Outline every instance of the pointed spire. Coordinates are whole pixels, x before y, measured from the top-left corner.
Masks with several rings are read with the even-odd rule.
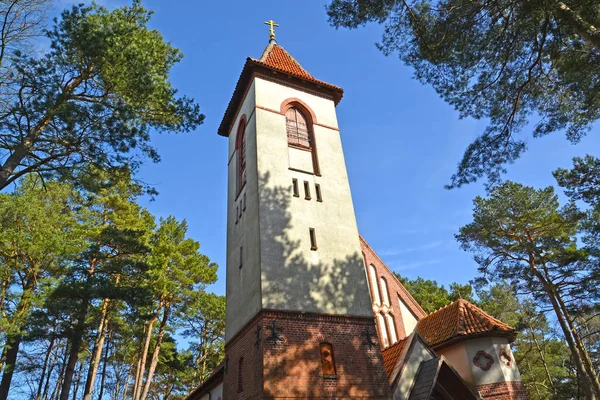
[[[257,61],[268,67],[273,68],[292,75],[305,78],[314,79],[311,74],[307,71],[281,46],[275,43],[270,43],[265,49],[260,59],[256,60]]]

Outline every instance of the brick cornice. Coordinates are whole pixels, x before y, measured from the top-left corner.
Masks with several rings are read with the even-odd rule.
[[[317,322],[321,321],[334,322],[341,324],[362,324],[366,326],[373,324],[375,319],[374,316],[358,316],[331,314],[312,313],[307,312],[264,309],[260,311],[225,344],[225,350],[232,345],[250,330],[254,328],[255,324],[262,318],[296,320],[312,320]]]

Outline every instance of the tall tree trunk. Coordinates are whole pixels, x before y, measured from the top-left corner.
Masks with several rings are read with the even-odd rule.
[[[68,341],[66,345],[65,343],[65,352],[63,356],[61,367],[57,381],[52,393],[52,399],[58,399],[60,395],[60,388],[64,379],[65,370],[66,370],[68,356],[69,352],[67,350]]]
[[[16,312],[14,317],[16,322],[13,328],[17,332],[12,334],[7,335],[5,346],[5,357],[2,378],[0,385],[0,400],[7,400],[9,392],[18,354],[19,347],[22,340],[22,332],[25,326],[26,316],[29,310],[37,278],[37,273],[32,273],[26,279]]]
[[[132,362],[130,365],[126,379],[124,388],[123,393],[123,400],[124,400],[127,398],[127,394],[129,386],[129,383],[132,373],[135,362],[136,361],[132,361]],[[118,391],[117,394],[118,396]],[[117,398],[116,396],[115,399]]]
[[[6,356],[4,369],[0,386],[0,400],[7,400],[9,392],[18,354],[20,344],[22,340],[22,334],[20,333],[14,335],[8,335],[5,345],[6,351]]]
[[[91,397],[99,364],[103,349],[108,321],[107,312],[110,300],[107,297],[103,302],[101,310],[100,321],[94,346],[91,358],[85,385],[83,400],[91,400]]]
[[[46,377],[46,381],[44,385],[43,394],[42,392],[41,398],[45,400],[48,399],[48,391],[50,386],[50,382],[54,368],[58,365],[58,361],[60,357],[60,354],[58,349],[60,348],[60,341],[59,341],[56,347],[56,351],[49,369]]]
[[[555,296],[559,304],[574,340],[574,341],[583,363],[584,369],[589,378],[592,390],[597,400],[600,399],[600,383],[593,364],[590,358],[589,354],[581,340],[567,308],[560,294],[556,292]]]
[[[55,340],[55,336],[53,335],[50,340],[44,359],[41,376],[39,381],[35,399],[39,400],[41,396],[44,384],[46,373],[49,363]]]
[[[152,359],[151,362],[146,380],[143,392],[140,399],[145,399],[148,393],[158,361],[160,349],[166,326],[170,313],[170,306],[165,304],[163,314],[163,319],[162,319],[157,337]]]
[[[75,387],[73,393],[72,400],[76,400],[77,395],[81,380],[81,377],[83,368],[83,364],[80,360],[79,362],[79,368],[76,375],[76,382]]]
[[[89,297],[85,296],[82,300],[78,316],[77,324],[74,331],[71,343],[71,347],[61,391],[60,400],[68,400],[77,361],[78,361],[78,354],[80,350],[85,326],[85,320],[87,316],[89,303]]]
[[[153,318],[149,321],[147,329],[146,336],[138,368],[136,372],[136,377],[135,381],[134,388],[133,400],[138,400],[141,398],[141,394],[146,365],[147,355],[149,350],[149,346],[151,341],[152,333],[153,326],[157,319],[160,313],[162,307],[162,303]]]
[[[105,352],[101,380],[101,384],[100,388],[99,399],[102,399],[105,385],[105,381],[107,368],[109,352],[110,343],[111,335],[112,332],[108,332],[108,341]]]
[[[529,265],[532,273],[539,281],[547,295],[558,321],[577,368],[583,372],[587,372],[580,353],[575,343],[574,338],[564,315],[556,297],[556,289],[547,277],[549,276],[547,270],[543,264],[541,264],[542,268],[546,271],[546,277],[540,270],[536,264],[534,253],[529,253]],[[595,395],[596,398],[600,399],[600,386],[598,393],[595,393],[597,388],[594,388],[594,377],[597,383],[597,377],[587,376],[591,392],[590,395]],[[588,395],[588,396],[588,400],[594,399]]]

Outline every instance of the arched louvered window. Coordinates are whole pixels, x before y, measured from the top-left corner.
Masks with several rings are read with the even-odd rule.
[[[373,297],[373,300],[375,304],[379,305],[382,303],[381,302],[378,285],[377,284],[377,273],[375,267],[371,264],[369,267],[369,272],[370,284]]]
[[[242,116],[238,128],[236,140],[237,162],[237,193],[242,189],[246,182],[246,139],[245,135],[246,121],[245,116]]]
[[[383,346],[381,347],[385,348],[389,346],[389,339],[385,321],[383,314],[379,313],[377,315],[377,319],[380,336],[382,340]]]
[[[305,115],[296,107],[291,107],[286,112],[286,128],[289,145],[297,146],[310,149],[312,146],[312,141],[309,123]]]

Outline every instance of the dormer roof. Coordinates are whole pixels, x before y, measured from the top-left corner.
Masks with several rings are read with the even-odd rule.
[[[515,329],[503,322],[491,316],[478,307],[463,299],[460,299],[431,313],[418,321],[416,330],[427,342],[431,346],[435,349],[463,339],[470,338],[476,336],[508,336],[510,341],[514,340]]]

